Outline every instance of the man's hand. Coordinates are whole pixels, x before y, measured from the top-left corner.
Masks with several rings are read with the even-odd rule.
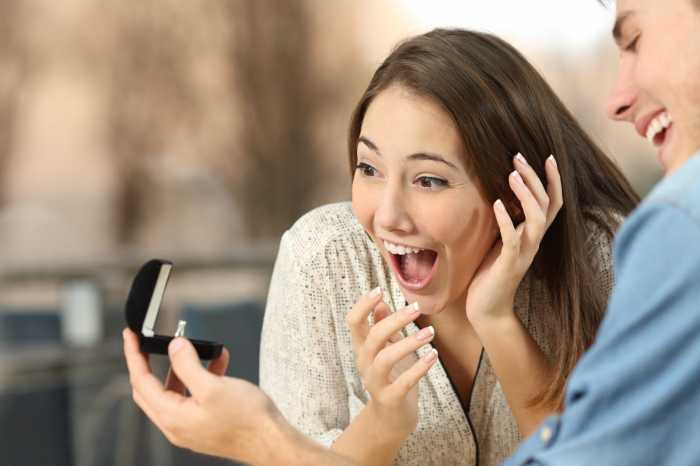
[[[125,353],[135,402],[174,445],[201,453],[257,464],[270,464],[274,461],[268,457],[288,437],[301,437],[291,434],[293,430],[282,417],[270,399],[256,386],[246,381],[224,376],[229,360],[229,353],[224,349],[219,359],[212,361],[207,370],[202,366],[191,343],[183,338],[174,339],[169,348],[172,370],[190,392],[191,397],[166,389],[159,379],[152,374],[147,356],[139,351],[138,338],[130,329],[123,331]]]

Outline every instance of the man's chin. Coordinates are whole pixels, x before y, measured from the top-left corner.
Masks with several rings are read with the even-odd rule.
[[[674,151],[673,152],[669,151],[666,153],[660,154],[660,158],[662,166],[663,167],[665,176],[670,176],[685,165],[685,163],[695,156],[700,155],[700,147],[696,150]]]

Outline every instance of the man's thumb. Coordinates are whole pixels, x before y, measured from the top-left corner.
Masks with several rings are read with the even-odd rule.
[[[188,339],[180,337],[173,339],[169,345],[169,356],[171,360],[172,369],[180,380],[195,398],[200,394],[204,393],[207,385],[211,383],[212,374],[207,371],[202,365],[195,349]]]

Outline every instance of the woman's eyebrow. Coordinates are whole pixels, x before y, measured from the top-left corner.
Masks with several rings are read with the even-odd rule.
[[[415,161],[433,161],[437,162],[442,163],[458,171],[458,167],[439,154],[421,152],[412,154],[406,157],[408,160]],[[371,150],[380,156],[381,156],[381,153],[376,145],[370,140],[364,136],[360,136],[358,139],[358,144],[361,143],[367,146]]]
[[[379,150],[375,144],[370,140],[364,136],[360,136],[358,139],[358,144],[362,143],[368,147],[371,150],[381,156],[381,154]]]
[[[458,171],[458,167],[454,164],[447,160],[442,156],[438,154],[428,153],[416,153],[408,156],[407,159],[414,161],[433,161],[442,163]]]

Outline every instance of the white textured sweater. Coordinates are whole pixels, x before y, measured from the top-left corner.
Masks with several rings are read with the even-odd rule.
[[[271,397],[288,420],[301,431],[329,447],[361,410],[368,399],[355,364],[350,332],[345,323],[345,316],[361,295],[378,286],[384,289],[386,302],[396,310],[406,304],[396,279],[377,248],[354,216],[349,203],[340,203],[315,209],[301,218],[282,238],[268,297],[261,342],[260,385]],[[419,384],[419,425],[402,446],[395,464],[405,466],[498,465],[515,450],[520,440],[516,423],[486,353],[483,352],[474,382],[467,417],[442,365],[439,360]],[[527,329],[545,352],[550,353],[537,319],[530,319],[530,310],[551,306],[541,284],[527,274],[516,294],[515,310]],[[608,293],[612,287],[611,242],[607,234],[592,222],[591,231],[597,232],[589,238],[588,249],[599,272],[600,285]],[[403,329],[406,336],[419,330],[414,323]],[[429,346],[418,351],[418,358],[429,351]]]

